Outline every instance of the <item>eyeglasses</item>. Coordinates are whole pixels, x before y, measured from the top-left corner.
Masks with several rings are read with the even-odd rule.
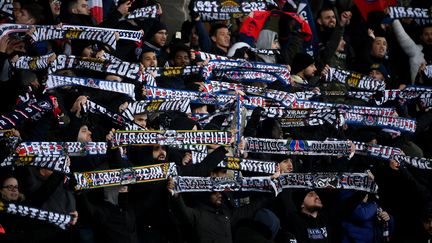
[[[18,185],[8,185],[1,187],[3,188],[7,188],[7,190],[12,191],[18,191],[18,187],[19,189]]]

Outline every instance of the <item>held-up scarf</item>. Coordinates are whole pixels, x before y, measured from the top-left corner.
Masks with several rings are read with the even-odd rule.
[[[0,0],[0,12],[4,13],[10,17],[11,18],[12,18],[13,10],[12,0]]]
[[[240,70],[237,68],[232,68],[234,69],[226,70],[213,70],[212,75],[211,73],[210,77],[216,79],[221,79],[223,78],[239,82],[258,82],[271,83],[277,80],[278,80],[277,76],[271,74],[266,71],[261,71],[253,70],[255,71],[244,70]]]
[[[84,143],[80,142],[23,142],[18,145],[15,151],[15,155],[18,156],[62,156],[66,155],[71,156],[83,156],[98,155],[102,155],[106,154],[107,148],[106,142],[88,142]]]
[[[100,42],[107,45],[115,50],[116,48],[116,39],[114,31],[94,29],[88,26],[86,30],[80,29],[67,29],[59,28],[56,26],[42,26],[34,25],[34,31],[31,35],[31,38],[36,42],[50,40],[66,39],[79,40],[88,40]]]
[[[111,142],[114,147],[120,146],[135,145],[170,145],[174,144],[183,145],[214,144],[224,145],[228,145],[232,142],[232,138],[231,133],[222,131],[185,131],[167,130],[165,131],[116,131]]]
[[[38,157],[34,156],[8,156],[1,164],[0,162],[0,167],[13,166],[31,166],[48,169],[56,171],[63,173],[68,174],[70,173],[70,169],[67,164],[68,156],[53,156],[39,156]]]
[[[196,103],[218,105],[224,105],[236,99],[236,95],[221,94],[215,95],[210,93],[204,92],[200,92],[180,90],[161,88],[157,87],[145,86],[148,98],[153,99],[191,99],[191,103]],[[256,107],[259,106],[263,107],[266,102],[265,98],[253,96],[246,96],[243,101],[243,105],[248,108]]]
[[[352,153],[349,141],[315,141],[311,140],[271,139],[262,138],[246,137],[245,140],[246,142],[245,151],[249,152],[262,153],[278,154],[295,155],[318,155],[341,156],[351,156]]]
[[[152,5],[144,7],[137,9],[136,9],[130,13],[129,14],[126,18],[128,19],[147,18],[155,18],[159,15],[157,13],[158,9],[158,5]]]
[[[66,229],[66,227],[70,224],[73,219],[71,215],[48,211],[42,209],[30,207],[23,205],[12,203],[5,203],[0,200],[0,212],[5,212],[5,213],[17,215],[23,217],[33,218],[38,220],[47,222],[55,225],[62,229]]]
[[[330,82],[331,81],[335,81],[341,83],[346,84],[351,87],[366,90],[376,91],[385,89],[385,82],[381,80],[376,80],[368,76],[358,73],[346,70],[339,69],[335,68],[331,68],[326,76],[326,81]]]
[[[286,66],[279,64],[273,64],[261,62],[250,62],[243,60],[210,60],[207,65],[203,65],[202,73],[203,77],[207,80],[211,78],[213,74],[213,71],[225,71],[230,72],[240,71],[247,72],[247,71],[263,76],[263,74],[258,72],[267,73],[275,77],[285,85],[289,85],[290,81],[290,74]],[[273,78],[267,78],[270,80]]]
[[[254,11],[262,11],[267,10],[267,6],[279,6],[272,0],[264,0],[244,1],[240,0],[224,1],[218,0],[214,1],[204,0],[194,0],[193,10],[198,13],[203,21],[224,20],[230,19],[232,17],[239,17],[244,16]]]
[[[92,189],[102,187],[121,185],[150,182],[164,180],[168,178],[168,176],[173,176],[177,175],[177,171],[174,163],[163,163],[161,164],[157,164],[145,166],[118,169],[106,170],[83,172],[74,172],[74,175],[76,182],[75,190]]]
[[[88,78],[74,77],[57,75],[49,74],[46,84],[46,90],[68,86],[80,86],[109,91],[128,95],[130,97],[135,100],[135,85],[130,83],[121,82]]]
[[[6,114],[0,116],[0,129],[9,129],[14,128],[22,123],[26,120],[33,120],[35,121],[40,119],[45,113],[54,111],[54,107],[50,98],[45,100],[41,100],[34,103],[26,103],[21,106],[16,108],[12,111]]]
[[[140,64],[135,63],[123,62],[112,61],[103,59],[95,58],[78,57],[74,56],[58,55],[56,59],[50,66],[47,73],[54,73],[58,70],[67,69],[79,69],[90,70],[100,72],[107,73],[119,76],[142,82],[142,72]]]
[[[272,99],[278,102],[284,106],[289,107],[296,101],[296,97],[297,93],[292,94],[287,92],[269,89],[266,89],[253,86],[236,83],[232,83],[215,81],[208,81],[205,85],[207,92],[217,93],[218,92],[226,91],[241,90],[247,93],[263,96],[267,98]]]
[[[144,68],[145,73],[146,72],[154,72],[156,73],[156,77],[167,77],[184,76],[194,74],[199,74],[202,68],[201,66],[195,65],[187,65],[189,66],[179,67],[152,67]]]
[[[184,151],[188,151],[202,153],[206,154],[208,153],[208,149],[206,145],[179,145],[173,144],[168,146],[174,148]]]
[[[295,104],[293,104],[292,108],[301,109],[316,109],[333,108],[337,108],[341,112],[346,112],[360,114],[365,115],[388,116],[393,116],[397,115],[396,109],[392,107],[374,107],[358,106],[342,104],[333,103],[317,102],[313,101],[297,100]]]
[[[389,15],[391,19],[395,19],[412,18],[420,25],[424,25],[432,23],[432,19],[431,17],[430,10],[426,8],[415,8],[411,7],[393,6],[389,6],[388,9]]]
[[[173,111],[177,111],[187,113],[191,113],[190,103],[190,99],[180,99],[178,100],[142,100],[131,103],[129,103],[127,108],[122,112],[122,115],[129,118],[130,120],[134,120],[134,115],[142,113],[155,112]]]
[[[402,131],[414,133],[416,128],[416,121],[413,119],[399,117],[381,116],[369,115],[365,115],[347,112],[348,113],[344,113],[345,123],[347,124],[367,126],[372,126],[392,129]]]
[[[316,126],[324,124],[326,122],[337,127],[344,125],[344,119],[343,115],[338,112],[336,108],[316,109],[290,109],[283,107],[265,107],[261,114],[263,116],[271,118],[283,118],[279,119],[282,127],[287,127],[310,126]]]
[[[191,192],[203,192],[226,191],[234,191],[238,192],[242,191],[265,192],[275,192],[274,184],[271,180],[269,176],[265,177],[241,177],[234,179],[222,177],[202,177],[180,176],[175,176],[174,179],[175,185],[174,190],[176,193]]]
[[[62,28],[67,30],[70,29],[74,29],[74,30],[78,29],[86,31],[104,31],[115,32],[119,33],[119,39],[128,40],[138,42],[140,42],[143,37],[143,33],[140,31],[136,31],[120,29],[105,28],[99,27],[88,26],[68,25],[63,25]]]
[[[394,155],[393,158],[400,164],[407,164],[411,166],[419,169],[432,170],[432,160],[427,158],[412,157],[399,154],[400,155]]]
[[[52,54],[46,54],[48,55],[29,57],[31,56],[23,56],[19,57],[17,61],[14,63],[12,63],[13,67],[17,69],[36,70],[40,70],[47,69],[49,65],[49,58],[54,55]]]
[[[357,154],[365,156],[369,156],[382,159],[389,159],[394,156],[397,155],[401,154],[401,149],[399,148],[374,144],[365,143],[363,142],[353,141],[356,147],[356,151],[355,154]]]
[[[217,165],[218,167],[223,168],[234,170],[246,171],[262,173],[273,174],[276,172],[276,167],[277,163],[272,161],[267,161],[255,160],[233,157],[227,157]],[[203,153],[192,151],[192,164],[201,163],[208,154],[207,153]]]
[[[8,129],[4,130],[0,130],[0,139],[4,138],[8,138],[13,136],[14,134],[12,129]]]
[[[93,102],[94,101],[87,100],[83,107],[84,112],[91,112],[89,113],[104,115],[110,118],[112,122],[116,124],[125,128],[136,130],[144,129],[144,128],[140,126],[127,117],[126,117],[121,114],[112,111],[108,109],[107,108]]]
[[[371,193],[377,193],[378,187],[372,178],[366,173],[347,173],[343,172],[337,173],[330,173],[322,172],[320,173],[290,173],[284,174],[277,178],[273,180],[276,186],[279,190],[287,188],[299,188],[322,189],[347,189],[370,192]]]

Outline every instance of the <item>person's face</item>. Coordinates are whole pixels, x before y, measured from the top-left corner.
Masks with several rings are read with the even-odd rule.
[[[210,196],[210,200],[212,204],[216,206],[220,206],[222,203],[222,194],[219,192],[212,192]]]
[[[308,79],[314,76],[316,71],[317,71],[317,69],[315,65],[316,64],[312,64],[310,65],[305,69],[304,70],[304,76],[307,80]]]
[[[425,230],[429,235],[432,235],[432,218],[428,218],[425,222],[424,220],[423,223],[422,223]]]
[[[153,159],[160,161],[165,161],[167,153],[166,152],[166,148],[163,146],[159,145],[155,145],[154,147],[153,145]]]
[[[147,120],[147,114],[136,114],[138,115],[134,115],[134,122],[144,128],[146,128]]]
[[[272,137],[276,139],[280,139],[283,138],[283,131],[279,122],[276,121],[275,124],[272,129]]]
[[[305,197],[302,205],[302,209],[304,209],[308,211],[315,211],[321,209],[323,206],[321,201],[318,195],[315,191],[310,191]]]
[[[280,166],[281,173],[289,173],[293,171],[293,167],[292,160],[288,158],[289,159],[286,159],[279,163],[279,168]]]
[[[105,80],[114,81],[121,82],[122,80],[123,79],[119,76],[110,74],[106,76],[105,79]]]
[[[190,61],[188,53],[184,51],[177,51],[174,57],[174,58],[173,62],[174,66],[178,66],[182,67],[190,64]]]
[[[432,27],[425,27],[422,32],[422,35],[420,37],[423,42],[429,45],[432,45]]]
[[[317,20],[318,24],[325,28],[335,28],[336,26],[336,18],[334,12],[331,10],[326,10],[328,11],[323,11],[320,16]]]
[[[380,58],[383,58],[385,55],[387,51],[387,42],[385,38],[383,37],[376,37],[373,42],[372,47],[372,56]]]
[[[50,0],[49,3],[51,11],[54,17],[56,17],[60,15],[60,11],[61,1],[57,0]]]
[[[22,14],[21,11],[21,4],[18,2],[14,2],[12,3],[13,5],[13,14],[16,21],[18,17],[19,16]]]
[[[82,52],[81,56],[84,57],[92,57],[94,53],[93,50],[92,46],[91,45],[86,47],[85,47]]]
[[[371,70],[369,74],[369,76],[377,80],[385,80],[385,77],[384,76],[380,71],[376,70]]]
[[[279,38],[275,38],[272,42],[271,47],[271,49],[280,49],[280,45],[278,39]]]
[[[9,178],[4,181],[2,186],[1,191],[2,198],[6,200],[7,201],[14,201],[18,200],[19,194],[18,181],[14,178]]]
[[[155,33],[153,37],[153,40],[157,45],[161,46],[165,46],[167,39],[167,34],[168,36],[167,30],[163,30],[165,29],[161,30]]]
[[[195,27],[193,27],[191,31],[190,40],[190,45],[193,46],[198,46],[199,44],[199,37],[198,35]]]
[[[228,29],[229,28],[219,28],[216,32],[215,36],[212,36],[212,40],[215,42],[216,46],[223,48],[229,48],[230,44],[230,33]]]
[[[88,5],[87,0],[78,0],[76,8],[76,14],[90,15],[90,10]]]
[[[92,142],[92,133],[86,125],[82,126],[81,127],[79,130],[77,140],[79,142]]]
[[[35,19],[29,14],[27,10],[21,8],[20,13],[18,13],[16,17],[16,21],[14,21],[18,24],[35,24]]]
[[[157,65],[157,61],[156,54],[153,52],[147,52],[142,55],[141,62],[145,68],[152,67],[156,67]]]

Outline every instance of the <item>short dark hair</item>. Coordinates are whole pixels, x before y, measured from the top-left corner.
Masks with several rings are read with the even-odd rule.
[[[322,13],[323,12],[328,11],[332,11],[336,14],[333,8],[329,6],[324,6],[324,7],[320,9],[317,15],[317,18],[320,18]]]
[[[216,36],[217,31],[222,28],[228,28],[225,24],[219,23],[212,25],[210,29],[209,34],[210,37],[215,36]]]
[[[44,10],[43,7],[38,4],[34,3],[27,3],[21,7],[21,10],[26,10],[30,16],[34,18],[35,19],[35,23],[38,24],[44,21],[45,19],[45,17],[43,13]]]

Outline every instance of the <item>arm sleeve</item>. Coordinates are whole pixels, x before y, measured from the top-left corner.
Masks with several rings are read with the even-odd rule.
[[[200,163],[188,166],[185,166],[181,168],[181,174],[184,176],[208,176],[208,175],[225,157],[225,153],[226,155],[227,151],[222,145],[215,150],[204,158],[204,160]]]
[[[198,216],[198,211],[193,208],[186,206],[183,199],[182,198],[179,194],[177,198],[172,198],[171,203],[172,201],[172,207],[175,213],[179,216],[189,224],[193,226],[196,225],[197,219],[199,215]]]
[[[393,31],[397,40],[404,51],[409,57],[413,57],[417,55],[420,51],[421,52],[414,41],[411,39],[404,29],[402,25],[399,20],[398,21],[397,19],[393,21],[392,26],[394,31]]]
[[[204,27],[204,25],[200,19],[199,21],[195,21],[195,26],[199,39],[199,45],[203,52],[208,52],[211,50],[212,46],[212,42],[207,32]]]
[[[369,219],[375,216],[377,211],[377,205],[374,203],[364,203],[362,202],[357,206],[352,215],[354,219],[361,221]]]

